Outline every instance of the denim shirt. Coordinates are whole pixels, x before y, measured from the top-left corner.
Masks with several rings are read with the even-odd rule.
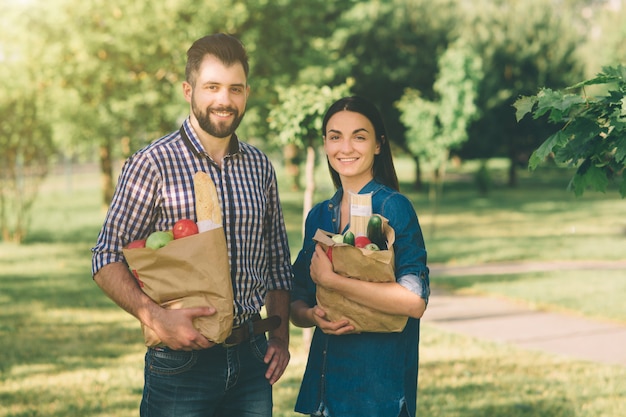
[[[337,336],[326,334],[316,328],[312,340],[307,364],[295,410],[305,414],[313,414],[319,411],[330,417],[359,416],[399,416],[404,408],[410,416],[415,416],[417,389],[419,329],[420,320],[409,318],[404,331],[397,333],[366,333]],[[426,252],[423,237],[416,213],[410,201],[406,197],[392,189],[372,180],[358,194],[372,193],[372,211],[388,219],[397,236],[394,244],[396,281],[427,301],[430,294]],[[307,216],[303,246],[294,264],[294,283],[292,291],[292,300],[302,300],[312,307],[316,304],[315,285],[310,276],[309,267],[315,244],[313,237],[318,228],[330,232],[339,233],[340,205],[343,190],[339,189],[332,198],[315,206]]]

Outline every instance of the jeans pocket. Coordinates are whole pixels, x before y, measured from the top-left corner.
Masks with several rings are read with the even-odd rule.
[[[253,338],[250,342],[250,347],[256,359],[257,359],[264,364],[264,359],[268,349],[268,343],[265,334],[260,334]]]
[[[146,364],[149,371],[156,374],[167,375],[176,375],[187,371],[194,366],[198,359],[198,351],[180,351],[153,349],[149,349],[146,355]]]

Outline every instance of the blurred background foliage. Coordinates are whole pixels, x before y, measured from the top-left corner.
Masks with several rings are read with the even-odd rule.
[[[231,33],[244,41],[250,56],[252,93],[240,135],[268,152],[290,151],[292,161],[307,161],[306,150],[315,144],[311,128],[319,126],[320,109],[328,105],[337,92],[363,95],[374,101],[383,112],[394,148],[411,156],[415,163],[417,188],[422,184],[422,169],[440,170],[442,163],[452,158],[468,159],[509,158],[509,185],[516,186],[516,169],[525,166],[532,151],[547,137],[550,127],[541,121],[516,121],[513,103],[521,95],[534,95],[542,87],[559,89],[594,75],[605,65],[619,64],[626,55],[626,11],[622,0],[313,0],[223,0],[219,1],[163,0],[159,2],[111,0],[0,0],[0,169],[0,226],[3,240],[19,241],[27,231],[29,209],[50,164],[63,164],[69,173],[77,163],[97,162],[102,175],[102,204],[107,205],[113,192],[116,166],[136,149],[177,128],[189,110],[181,95],[186,50],[196,38],[218,31]],[[299,124],[287,116],[289,95],[298,98]],[[424,129],[414,120],[423,120]]]

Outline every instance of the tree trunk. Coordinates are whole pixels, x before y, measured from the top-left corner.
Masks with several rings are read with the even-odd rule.
[[[419,156],[413,156],[413,157],[415,164],[415,176],[414,189],[420,192],[423,188],[422,173],[421,167],[420,160]]]
[[[315,189],[315,164],[316,154],[314,146],[308,145],[306,151],[305,176],[305,185],[303,207],[303,212],[302,233],[304,237],[304,228],[307,215],[312,208]]]
[[[315,167],[316,153],[315,148],[310,142],[306,150],[305,177],[305,184],[302,223],[302,235],[304,236],[306,218],[312,207],[315,189]],[[308,349],[312,338],[312,328],[302,328],[303,345]]]
[[[112,148],[110,140],[104,140],[100,146],[100,163],[103,206],[106,209],[109,205],[113,197],[114,190],[113,179],[113,163],[111,155],[111,148]]]
[[[287,144],[283,150],[283,154],[285,170],[290,179],[291,185],[291,189],[294,191],[301,191],[301,176],[300,174],[301,158],[300,159],[301,149],[297,145],[293,144]]]
[[[517,171],[516,166],[516,159],[515,155],[511,155],[510,159],[510,163],[508,177],[508,185],[512,188],[517,187],[518,183]]]

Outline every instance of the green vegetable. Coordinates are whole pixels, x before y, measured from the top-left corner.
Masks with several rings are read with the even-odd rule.
[[[377,245],[374,243],[369,243],[363,248],[365,249],[373,251],[378,251],[379,249],[378,245]]]
[[[335,234],[337,235],[334,235],[330,238],[336,243],[344,243],[344,237],[340,234]]]
[[[344,234],[343,239],[343,243],[353,246],[355,245],[355,234],[350,231],[348,231]]]
[[[386,249],[386,238],[383,232],[383,222],[381,216],[375,214],[370,217],[368,222],[367,229],[367,236],[371,242],[375,244],[382,249]]]

